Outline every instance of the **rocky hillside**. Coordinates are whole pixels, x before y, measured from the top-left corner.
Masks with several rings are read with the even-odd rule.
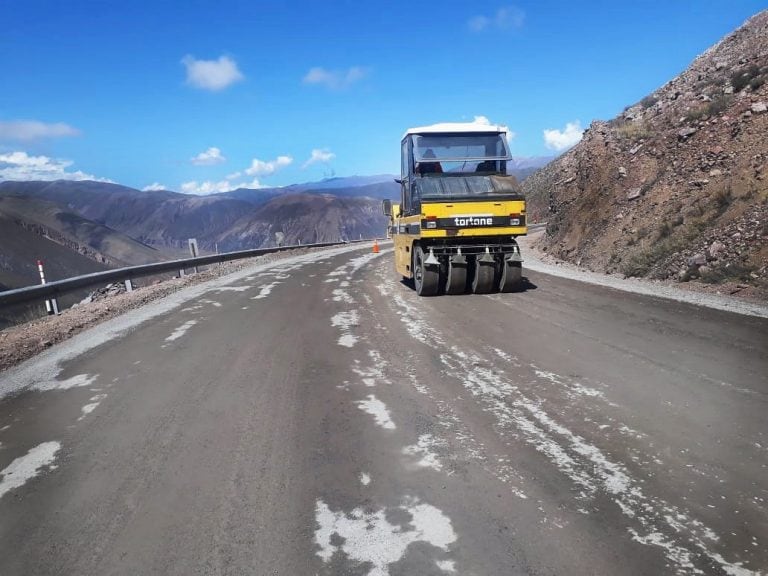
[[[687,70],[610,121],[594,121],[578,145],[523,182],[532,219],[549,221],[542,247],[557,256],[597,271],[620,272],[626,275],[685,281],[696,278],[713,284],[728,281],[765,288],[768,283],[768,11],[763,11],[694,60]]]
[[[340,197],[329,194],[309,194],[305,193],[280,196],[257,208],[253,213],[243,217],[227,230],[215,238],[220,250],[227,251],[239,249],[245,246],[256,247],[273,245],[278,237],[285,245],[326,242],[383,236],[386,229],[386,220],[382,213],[380,200],[364,197]]]

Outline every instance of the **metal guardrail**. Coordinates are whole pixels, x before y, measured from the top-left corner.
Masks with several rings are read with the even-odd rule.
[[[334,242],[244,250],[213,255],[159,262],[150,264],[127,267],[88,274],[51,282],[45,284],[9,290],[0,292],[0,306],[52,298],[81,288],[114,281],[123,281],[165,272],[182,270],[204,265],[213,264],[279,252],[304,248],[320,248],[361,242],[361,240],[346,242]]]

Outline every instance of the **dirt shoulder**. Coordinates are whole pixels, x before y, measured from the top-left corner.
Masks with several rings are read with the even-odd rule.
[[[517,238],[522,250],[525,268],[544,273],[641,294],[655,296],[752,316],[768,317],[768,292],[757,287],[733,282],[718,284],[709,284],[695,281],[681,282],[670,280],[652,280],[636,278],[627,278],[619,274],[607,274],[593,271],[559,259],[547,253],[544,247],[544,229],[533,231],[526,237]]]
[[[297,249],[284,252],[276,253],[209,266],[197,274],[187,275],[181,278],[173,278],[135,289],[131,292],[108,293],[100,295],[99,299],[64,310],[57,316],[47,316],[18,325],[6,328],[0,331],[0,373],[32,357],[58,343],[68,339],[95,325],[174,293],[184,288],[234,273],[257,264],[263,264],[324,249]]]

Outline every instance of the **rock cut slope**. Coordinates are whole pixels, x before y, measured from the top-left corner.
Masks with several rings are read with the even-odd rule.
[[[549,221],[543,247],[555,256],[595,270],[656,279],[700,280],[712,283],[731,281],[768,289],[768,112],[768,12],[764,10],[695,59],[687,70],[610,121],[593,121],[579,144],[523,182],[532,218]]]

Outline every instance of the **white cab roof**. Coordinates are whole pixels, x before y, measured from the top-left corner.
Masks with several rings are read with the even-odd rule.
[[[507,133],[508,129],[506,126],[492,125],[485,123],[470,122],[466,123],[452,123],[440,123],[428,126],[409,128],[403,135],[403,139],[408,135],[413,134],[460,133],[464,132],[469,133]]]

